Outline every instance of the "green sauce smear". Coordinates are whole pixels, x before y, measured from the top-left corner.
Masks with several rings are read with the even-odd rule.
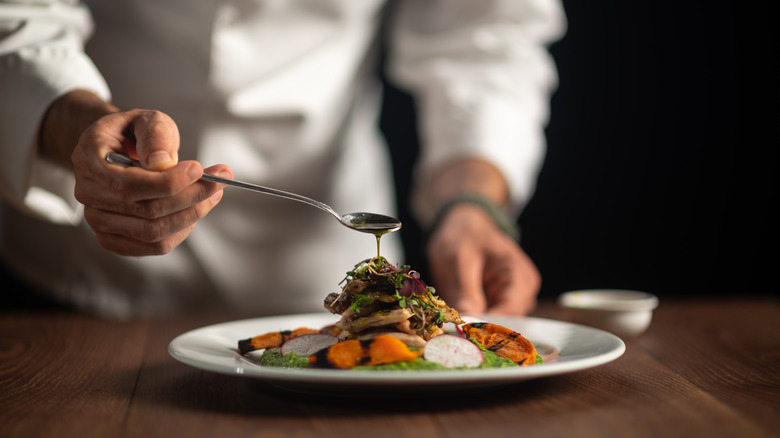
[[[281,354],[280,348],[269,348],[264,351],[260,359],[260,364],[264,366],[292,368],[304,368],[308,367],[308,357],[299,355],[292,352],[285,355]]]

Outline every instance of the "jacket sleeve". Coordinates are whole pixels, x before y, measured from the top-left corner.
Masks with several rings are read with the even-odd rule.
[[[501,170],[510,188],[509,214],[517,215],[532,195],[545,152],[544,131],[548,117],[550,96],[557,84],[556,68],[546,46],[562,36],[566,26],[564,11],[557,0],[450,0],[446,1],[409,1],[401,5],[392,28],[389,63],[389,77],[415,95],[420,115],[421,155],[415,173],[416,185],[421,188],[436,169],[460,158],[481,158],[493,163]],[[434,212],[427,211],[418,195],[413,210],[424,225]]]
[[[38,157],[38,135],[42,118],[49,105],[58,97],[75,89],[87,89],[108,100],[110,96],[107,85],[91,61],[84,52],[84,43],[93,28],[88,9],[74,1],[16,1],[10,2],[0,1],[0,105],[0,193],[3,203],[33,216],[56,223],[75,224],[81,220],[82,208],[73,195],[74,180],[72,173]]]

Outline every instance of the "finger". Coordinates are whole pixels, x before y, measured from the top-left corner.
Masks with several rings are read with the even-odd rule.
[[[164,168],[170,167],[178,162],[178,153],[179,143],[178,128],[170,117],[158,111],[136,109],[109,114],[99,119],[80,136],[78,144],[72,156],[72,160],[83,166],[92,166],[94,172],[97,161],[93,159],[97,154],[101,161],[105,161],[106,156],[111,150],[125,154],[135,159],[139,159],[138,138],[142,139],[141,151],[148,155],[156,151],[165,151],[176,160]],[[164,170],[149,165],[149,160],[145,159],[141,161],[141,167],[153,170]]]
[[[162,200],[178,196],[188,199],[193,199],[202,191],[216,187],[205,184],[197,185],[196,184],[203,172],[201,165],[195,161],[185,161],[165,171],[150,171],[138,168],[111,168],[106,183],[113,191],[114,197],[119,198],[123,203]],[[184,205],[192,205],[191,202]]]
[[[105,233],[96,233],[97,238],[99,243],[102,247],[119,255],[137,257],[156,255],[163,255],[168,253],[181,244],[194,229],[194,224],[189,227],[174,234],[162,240],[155,242],[145,242],[136,240],[120,235]]]
[[[187,208],[179,210],[167,215],[151,218],[135,215],[131,216],[110,211],[92,208],[85,208],[85,219],[92,229],[97,233],[121,235],[137,241],[149,243],[159,242],[176,233],[189,227],[207,215],[210,211],[221,199],[221,190],[217,190],[212,196]]]
[[[178,129],[174,121],[167,115],[158,111],[142,110],[137,112],[132,120],[131,129],[132,134],[135,139],[135,151],[142,167],[146,169],[158,171],[169,169],[178,163],[178,153],[180,139]]]
[[[189,207],[213,195],[221,187],[217,184],[196,181],[202,173],[199,163],[194,162],[184,162],[164,172],[152,172],[137,168],[123,168],[106,163],[105,176],[82,175],[76,185],[74,192],[77,200],[86,206],[108,211],[151,219],[162,217]]]
[[[485,272],[485,292],[488,298],[488,313],[499,314],[525,315],[533,311],[536,305],[536,299],[541,283],[541,277],[536,267],[528,256],[518,247],[512,247],[512,252],[489,264],[490,268]]]
[[[486,301],[482,286],[482,272],[483,266],[481,260],[468,250],[461,250],[450,259],[439,258],[432,273],[442,296],[448,304],[463,313],[483,313],[486,308]]]
[[[534,310],[536,303],[535,297],[536,293],[521,280],[517,280],[510,285],[500,285],[500,293],[492,296],[494,299],[490,300],[486,312],[490,314],[519,315],[526,315]],[[486,288],[494,286],[486,285]]]
[[[145,172],[137,168],[124,168],[107,163],[105,158],[110,151],[116,151],[132,156],[136,156],[136,135],[142,139],[141,149],[160,148],[167,148],[172,154],[178,150],[178,130],[172,120],[163,114],[155,111],[134,110],[108,115],[98,120],[81,136],[72,156],[74,171],[77,179],[76,195],[80,202],[87,204],[95,202],[97,208],[113,208],[106,200],[116,203],[125,203],[171,196],[178,193],[198,179],[202,173],[202,166],[196,162],[185,162],[167,168],[167,172]]]
[[[461,253],[453,276],[456,280],[457,286],[456,293],[458,297],[455,302],[456,307],[465,313],[483,313],[486,309],[487,304],[482,282],[484,265],[483,260],[479,257],[473,257],[474,253]]]
[[[232,169],[226,165],[218,164],[219,165],[214,165],[207,168],[203,169],[203,173],[207,173],[219,176],[226,179],[233,179],[234,175]]]
[[[206,172],[228,179],[233,179],[232,169],[225,165],[215,165],[204,170],[197,161],[185,161],[168,170],[159,172],[151,172],[136,168],[123,168],[113,169],[113,174],[109,176],[107,184],[115,189],[113,191],[116,196],[108,196],[102,199],[106,201],[102,208],[109,210],[127,213],[134,213],[142,217],[155,218],[163,216],[190,206],[216,194],[225,185],[198,180]],[[132,202],[138,203],[135,209],[125,211],[121,209]],[[100,208],[99,201],[94,198],[95,207]],[[119,202],[116,206],[110,202]],[[87,189],[95,186],[86,185]],[[200,184],[192,184],[196,181]]]

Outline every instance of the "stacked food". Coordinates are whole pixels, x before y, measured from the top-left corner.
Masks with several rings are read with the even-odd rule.
[[[265,350],[260,364],[275,366],[293,366],[339,368],[345,369],[360,366],[385,366],[389,364],[400,364],[406,369],[429,369],[433,366],[448,368],[463,368],[531,365],[538,362],[539,358],[532,343],[518,333],[499,325],[483,322],[464,323],[456,310],[450,307],[438,296],[433,288],[424,284],[418,273],[407,266],[395,267],[381,256],[359,262],[347,275],[340,293],[332,293],[326,297],[324,305],[327,311],[342,316],[334,325],[315,329],[302,327],[296,329],[269,333],[238,341],[239,351],[243,355],[258,350]],[[450,322],[456,331],[445,334],[444,326]]]
[[[409,266],[395,267],[381,256],[360,262],[353,271],[348,272],[342,292],[329,294],[325,300],[325,308],[332,313],[341,315],[341,319],[335,324],[341,331],[338,339],[369,339],[382,335],[389,335],[397,338],[410,346],[423,347],[429,339],[443,332],[442,327],[444,323],[463,324],[457,311],[449,306],[435,294],[435,290],[423,283],[418,272],[411,270]]]

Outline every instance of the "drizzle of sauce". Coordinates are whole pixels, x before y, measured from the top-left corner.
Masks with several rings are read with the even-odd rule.
[[[389,233],[396,230],[389,229],[381,224],[367,224],[363,225],[358,226],[362,231],[373,234],[375,236],[377,244],[377,257],[381,256],[380,255],[380,245],[381,237],[385,234]]]
[[[375,235],[377,244],[377,257],[380,257],[380,244],[381,236],[391,231],[387,230],[375,230],[371,233]]]
[[[353,221],[351,224],[352,227],[357,229],[360,231],[373,234],[375,236],[377,243],[377,257],[380,257],[380,240],[383,235],[391,232],[396,231],[400,228],[391,223],[376,222],[374,223],[365,221],[361,222]]]

